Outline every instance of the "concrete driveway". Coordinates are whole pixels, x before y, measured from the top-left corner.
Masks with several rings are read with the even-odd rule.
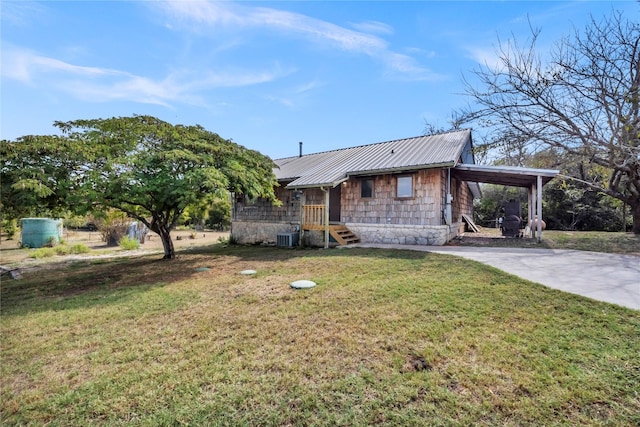
[[[478,247],[446,246],[439,247],[429,246],[370,244],[358,244],[352,246],[365,247],[390,248],[440,253],[453,255],[481,262],[525,279],[545,285],[545,286],[634,309],[640,310],[640,257],[632,255],[625,255],[569,250]]]

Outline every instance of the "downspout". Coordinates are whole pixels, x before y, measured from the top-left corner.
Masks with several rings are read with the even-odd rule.
[[[319,188],[325,193],[325,201],[324,224],[324,248],[327,249],[329,248],[329,214],[330,192],[330,188],[326,190],[324,186]]]
[[[451,226],[452,224],[452,204],[453,198],[451,194],[451,170],[449,167],[447,170],[447,180],[445,200],[444,216],[445,224]]]
[[[305,232],[304,231],[305,219],[304,214],[305,216],[304,206],[306,198],[306,193],[301,190],[296,190],[296,192],[299,192],[299,196],[298,200],[299,204],[299,219],[300,217],[299,226],[299,246],[303,247],[303,240]]]

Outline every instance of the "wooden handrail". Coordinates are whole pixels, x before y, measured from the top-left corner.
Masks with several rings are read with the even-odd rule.
[[[303,229],[321,229],[324,225],[325,205],[303,205],[303,216],[302,225]]]

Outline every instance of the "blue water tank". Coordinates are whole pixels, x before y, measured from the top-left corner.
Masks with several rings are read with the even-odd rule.
[[[39,248],[51,244],[57,244],[63,239],[63,227],[61,219],[39,218],[23,218],[21,221],[21,241],[23,247],[34,248]]]

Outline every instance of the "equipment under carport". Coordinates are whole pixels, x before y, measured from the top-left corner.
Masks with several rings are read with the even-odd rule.
[[[505,216],[502,222],[502,234],[503,236],[519,238],[522,237],[522,226],[521,209],[520,202],[516,201],[509,201],[504,206],[504,210]]]

